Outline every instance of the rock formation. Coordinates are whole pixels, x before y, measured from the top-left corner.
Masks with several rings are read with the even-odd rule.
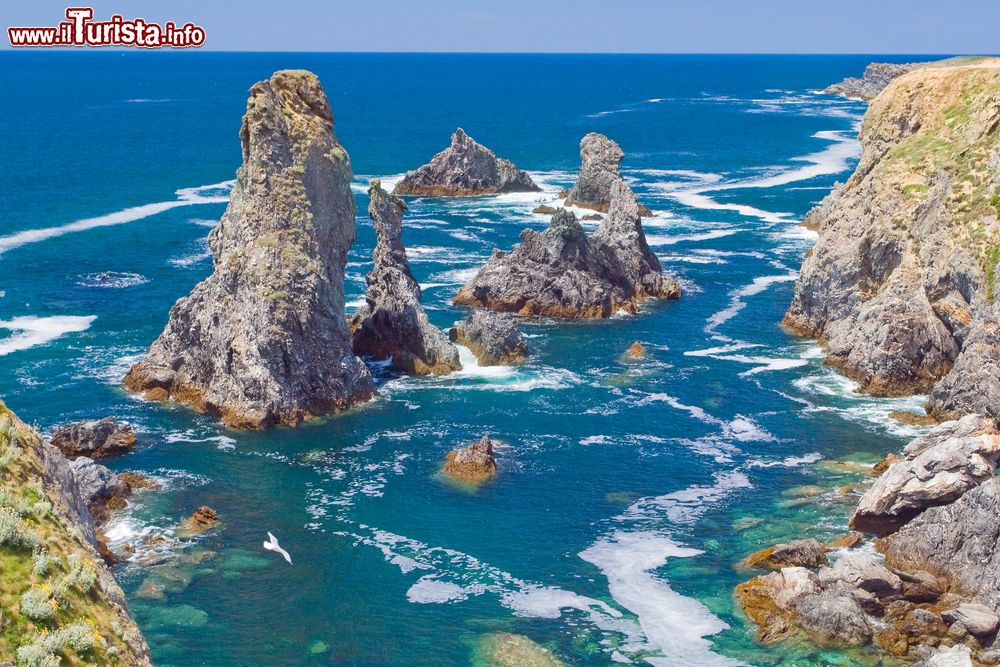
[[[674,279],[664,275],[657,257],[648,249],[634,193],[623,181],[617,181],[612,188],[612,199],[608,217],[591,236],[587,236],[573,213],[561,209],[553,218],[549,227],[541,233],[528,229],[521,233],[522,244],[507,252],[496,250],[484,266],[459,292],[454,301],[458,305],[488,308],[494,310],[565,319],[607,318],[619,311],[636,312],[640,303],[648,298],[679,298],[680,286]]]
[[[456,323],[449,333],[451,340],[469,349],[483,366],[510,365],[522,362],[528,356],[528,346],[517,324],[510,315],[474,308],[463,321]]]
[[[103,419],[84,421],[58,427],[51,437],[51,444],[57,447],[69,458],[84,456],[94,459],[117,455],[128,451],[134,447],[137,441],[134,431],[128,423],[118,421],[109,417]]]
[[[452,136],[450,146],[434,156],[430,162],[414,171],[408,172],[393,190],[393,194],[402,195],[445,196],[462,196],[518,192],[536,192],[541,190],[525,171],[519,169],[510,161],[497,157],[492,151],[473,140],[459,127]]]
[[[792,540],[788,543],[778,544],[756,552],[746,557],[741,565],[746,568],[779,569],[787,567],[817,567],[828,564],[825,547],[817,540],[811,539]]]
[[[369,213],[377,232],[377,242],[373,253],[374,267],[367,277],[366,303],[351,319],[350,326],[352,346],[355,354],[379,360],[391,357],[393,367],[404,372],[420,375],[434,374],[442,375],[461,368],[458,351],[441,331],[430,323],[421,305],[420,287],[411,273],[402,239],[402,216],[406,207],[402,200],[382,189],[379,180],[373,180],[369,189],[370,202]]]
[[[81,457],[72,463],[0,403],[0,458],[3,462],[0,478],[0,516],[5,522],[1,545],[5,573],[0,591],[0,606],[3,610],[4,641],[0,641],[0,664],[58,664],[64,662],[106,665],[113,667],[141,667],[150,665],[148,647],[128,610],[124,594],[97,551],[97,531],[88,507],[87,493],[73,469],[77,462],[90,461]],[[59,605],[57,623],[38,624],[38,617],[23,605],[24,596],[31,596],[43,610],[55,600]],[[87,641],[75,650],[64,639],[63,630],[69,628]],[[47,634],[39,634],[39,628],[52,626]],[[37,566],[40,558],[45,558],[45,567]]]
[[[217,526],[219,521],[217,512],[209,506],[200,506],[186,519],[181,524],[180,528],[182,533],[189,535],[195,535],[203,533]]]
[[[996,423],[972,414],[959,421],[942,423],[925,436],[914,439],[863,496],[851,524],[882,536],[874,545],[885,557],[859,550],[840,557],[828,566],[794,567],[775,562],[781,569],[738,585],[735,595],[749,618],[757,624],[760,641],[778,641],[801,635],[819,643],[875,644],[887,653],[927,664],[988,664],[1000,664],[1000,516],[1000,479],[995,472],[1000,446]],[[791,564],[809,550],[788,548],[796,542],[779,546],[797,558],[785,559]],[[768,566],[771,549],[758,552],[762,565]],[[961,663],[941,662],[958,653]]]
[[[453,450],[447,454],[443,472],[457,480],[475,484],[487,481],[496,474],[497,468],[493,453],[493,444],[487,433],[478,441],[467,447]]]
[[[959,421],[946,422],[926,436],[915,439],[903,450],[903,458],[891,464],[873,485],[863,495],[850,522],[852,528],[870,533],[885,534],[895,531],[927,508],[950,503],[972,488],[992,477],[1000,459],[1000,436],[991,420],[970,414]]]
[[[1000,77],[1000,60],[987,59],[972,64],[922,67],[896,79],[870,104],[860,135],[864,153],[855,172],[845,184],[835,189],[810,217],[820,229],[818,243],[803,263],[794,298],[783,322],[793,333],[819,338],[827,353],[827,361],[860,383],[862,391],[885,396],[933,391],[930,411],[941,419],[974,412],[1000,417],[1000,355],[996,347],[997,307],[994,303],[996,269],[1000,254],[1000,105],[996,103]]]
[[[333,115],[316,75],[302,71],[280,71],[251,88],[241,131],[243,159],[227,210],[210,237],[215,272],[174,305],[164,331],[124,380],[127,388],[153,399],[171,398],[220,417],[228,426],[263,427],[279,424],[293,425],[309,418],[342,410],[373,395],[375,388],[367,368],[351,351],[344,310],[343,279],[347,253],[355,238],[354,205],[349,158],[333,133]]]
[[[861,78],[851,77],[846,78],[840,82],[827,87],[824,92],[828,94],[839,94],[868,101],[874,98],[894,79],[915,69],[928,65],[930,63],[883,63],[873,62],[866,67]]]
[[[618,144],[602,134],[591,132],[583,137],[580,144],[580,152],[581,166],[577,182],[572,189],[564,193],[566,197],[566,205],[592,209],[603,212],[608,212],[612,196],[612,185],[622,181],[620,173],[620,164],[625,155]],[[639,205],[641,215],[650,217],[651,213],[646,207]]]

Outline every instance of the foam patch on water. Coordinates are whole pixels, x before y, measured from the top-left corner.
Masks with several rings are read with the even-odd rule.
[[[223,435],[202,435],[191,429],[181,432],[168,433],[164,438],[165,443],[176,443],[180,442],[189,443],[214,443],[219,450],[230,450],[235,449],[237,441],[231,437]]]
[[[798,277],[798,273],[794,271],[784,275],[759,276],[750,284],[731,292],[729,305],[709,317],[704,331],[719,340],[730,340],[715,333],[718,328],[738,315],[746,306],[745,298],[760,294],[776,283],[793,281]]]
[[[76,285],[83,287],[108,288],[125,288],[148,283],[149,279],[142,275],[137,273],[125,272],[100,272],[96,273],[82,274],[78,278]]]
[[[617,532],[601,540],[579,554],[582,559],[596,566],[608,580],[609,591],[615,601],[636,615],[642,630],[648,641],[663,653],[664,657],[647,657],[646,662],[655,665],[736,665],[740,663],[713,652],[711,642],[705,638],[718,633],[730,627],[699,601],[678,594],[653,573],[671,558],[686,558],[702,554],[699,550],[680,546],[671,538],[651,532]]]
[[[177,199],[131,207],[105,215],[82,219],[60,226],[19,231],[9,235],[0,237],[0,254],[17,247],[46,240],[64,235],[102,227],[113,226],[138,221],[177,207],[196,205],[226,203],[229,198],[229,191],[235,182],[235,180],[214,184],[180,189],[175,192]]]
[[[16,352],[47,344],[69,333],[79,333],[87,330],[96,318],[96,316],[57,316],[47,317],[21,316],[0,322],[0,330],[6,330],[12,332],[10,336],[0,339],[0,357]]]

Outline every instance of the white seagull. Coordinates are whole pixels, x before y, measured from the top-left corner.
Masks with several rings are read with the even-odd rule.
[[[289,564],[292,564],[292,560],[288,552],[281,547],[272,533],[267,532],[268,537],[268,541],[263,542],[264,549],[276,552],[282,555]]]

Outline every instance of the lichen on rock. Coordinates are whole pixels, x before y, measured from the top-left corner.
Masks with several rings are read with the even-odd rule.
[[[350,322],[351,340],[354,353],[380,361],[391,357],[393,367],[404,372],[419,375],[444,375],[461,368],[458,351],[441,330],[431,324],[421,304],[420,287],[411,272],[402,239],[402,219],[406,206],[402,200],[382,189],[380,180],[373,180],[369,189],[369,214],[376,228],[377,242],[373,253],[374,267],[367,277],[366,304],[353,315]]]
[[[241,131],[243,158],[226,212],[209,237],[215,271],[172,307],[166,329],[124,379],[127,388],[153,399],[170,398],[221,417],[228,426],[263,427],[279,424],[294,425],[306,419],[339,411],[373,396],[375,386],[367,369],[351,350],[344,310],[343,278],[347,255],[355,237],[355,204],[350,188],[352,174],[348,156],[334,135],[332,110],[316,76],[308,72],[286,70],[252,86]]]

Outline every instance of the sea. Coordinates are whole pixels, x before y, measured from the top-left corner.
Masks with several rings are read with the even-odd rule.
[[[150,476],[160,488],[140,493],[106,528],[113,547],[135,555],[113,568],[158,665],[492,665],[498,632],[526,636],[569,665],[874,665],[874,654],[802,644],[761,645],[731,596],[734,586],[751,575],[736,564],[751,551],[798,536],[827,540],[842,534],[868,467],[921,431],[890,419],[892,410],[919,410],[925,397],[879,399],[855,393],[855,385],[824,365],[817,345],[780,329],[801,261],[817,237],[799,224],[806,212],[855,167],[864,103],[822,93],[824,86],[860,72],[872,60],[913,61],[918,56],[537,55],[239,53],[0,52],[0,211],[0,398],[44,434],[69,421],[110,416],[131,422],[138,433],[138,449],[107,464]],[[206,237],[222,216],[240,159],[239,130],[249,86],[282,68],[308,68],[321,78],[354,170],[358,233],[346,270],[347,312],[362,304],[375,234],[366,213],[369,178],[389,186],[447,146],[456,127],[528,171],[544,192],[463,198],[408,198],[403,240],[431,322],[445,330],[465,315],[449,301],[494,250],[514,247],[523,229],[544,230],[548,219],[531,211],[575,182],[580,138],[594,130],[623,146],[623,175],[654,215],[642,220],[650,247],[683,285],[683,298],[594,322],[525,321],[530,359],[518,367],[482,367],[462,349],[463,370],[441,378],[407,378],[373,363],[379,397],[356,410],[293,428],[237,432],[185,407],[142,400],[123,391],[121,379],[163,329],[171,305],[213,270]],[[454,485],[439,473],[446,453],[487,433],[497,442],[498,476],[478,490]],[[217,510],[221,526],[199,537],[182,536],[178,524],[201,504]],[[269,531],[290,554],[292,565],[261,547]],[[163,586],[162,600],[139,593],[148,579]],[[640,361],[623,354],[637,340],[648,352]]]

